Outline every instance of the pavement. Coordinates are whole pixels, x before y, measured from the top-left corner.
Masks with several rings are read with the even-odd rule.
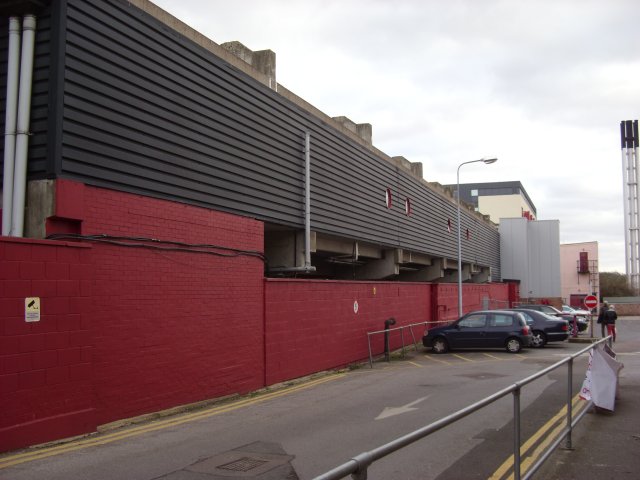
[[[629,322],[640,322],[640,317],[625,317],[617,322],[618,337],[613,347],[619,361],[625,365],[620,373],[614,411],[605,411],[592,406],[572,432],[572,450],[560,448],[556,450],[534,477],[547,480],[607,480],[640,479],[640,341],[636,339],[627,339],[624,335],[625,325]]]

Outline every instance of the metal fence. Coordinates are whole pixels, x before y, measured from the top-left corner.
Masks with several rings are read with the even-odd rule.
[[[566,448],[572,449],[572,429],[588,411],[591,401],[574,420],[572,409],[573,387],[572,383],[574,359],[588,352],[605,341],[610,341],[611,336],[600,340],[545,369],[540,371],[446,417],[372,450],[361,453],[345,463],[315,478],[314,480],[336,480],[351,475],[354,480],[366,480],[368,467],[376,461],[434,433],[479,410],[510,394],[513,396],[513,434],[514,480],[529,479],[540,468],[562,441],[566,439]],[[523,478],[521,475],[521,468],[520,455],[521,443],[520,394],[523,387],[558,368],[567,363],[566,425],[559,436],[544,453],[527,471]]]
[[[413,327],[423,326],[428,329],[429,325],[446,324],[451,324],[454,320],[447,321],[428,321],[382,330],[370,332],[367,332],[367,337],[370,367],[373,368],[373,355],[371,343],[371,337],[377,335],[385,334],[385,353],[388,353],[389,349],[388,339],[388,335],[393,332],[400,332],[401,342],[401,352],[404,356],[406,346],[405,339],[405,330],[407,330],[408,328],[415,350],[418,351],[418,345],[415,335],[413,331]],[[423,336],[419,336],[420,340]],[[387,355],[387,360],[389,360]]]

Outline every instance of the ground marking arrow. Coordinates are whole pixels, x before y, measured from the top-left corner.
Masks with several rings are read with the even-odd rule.
[[[418,409],[413,407],[430,397],[426,396],[418,399],[404,406],[398,407],[385,407],[381,414],[376,417],[375,420],[378,420],[393,416],[398,415],[412,411]]]

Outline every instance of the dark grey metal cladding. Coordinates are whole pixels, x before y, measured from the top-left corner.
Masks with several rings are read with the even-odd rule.
[[[328,124],[145,13],[120,0],[95,1],[66,0],[65,23],[56,30],[63,39],[56,39],[65,46],[63,71],[56,97],[64,99],[54,115],[56,128],[48,131],[57,139],[49,144],[47,166],[42,166],[44,141],[35,142],[33,172],[48,172],[92,184],[204,206],[299,228],[303,225],[304,131],[311,132],[312,186],[312,230],[456,259],[456,234],[446,232],[449,218],[455,228],[455,204],[424,186],[420,180],[336,130]],[[464,260],[493,266],[499,249],[497,231],[465,213],[465,224],[479,231],[478,242],[484,242],[470,260],[463,251]],[[35,125],[46,132],[45,120],[46,88],[39,87]],[[405,196],[413,202],[413,215],[405,215]],[[390,188],[393,198],[391,209],[386,206],[385,191]]]
[[[404,247],[410,249],[453,259],[457,259],[457,206],[454,200],[450,201],[416,181],[409,173],[398,169],[400,205],[404,214],[400,220],[399,235],[404,241]],[[463,261],[492,267],[493,276],[496,280],[500,278],[499,235],[497,228],[470,213],[463,207],[461,211],[461,241]],[[406,215],[403,204],[408,197],[411,203],[411,215]],[[467,229],[470,235],[467,239]]]
[[[301,224],[301,202],[303,190],[302,127],[269,98],[277,95],[150,17],[122,2],[86,2],[70,1],[68,11],[63,154],[63,175],[71,174],[92,183],[155,195],[294,225]]]

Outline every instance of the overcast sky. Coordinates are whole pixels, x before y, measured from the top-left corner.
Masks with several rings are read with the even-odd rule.
[[[539,220],[559,219],[561,243],[599,241],[600,271],[624,271],[623,187],[619,121],[639,119],[640,107],[640,0],[297,0],[155,0],[159,6],[219,44],[236,39],[252,50],[272,49],[277,55],[277,81],[328,115],[348,117],[355,122],[373,124],[373,145],[391,156],[400,155],[423,164],[425,180],[455,184],[458,164],[486,156],[497,156],[500,160],[493,165],[475,164],[462,167],[460,183],[520,181],[535,204]]]

